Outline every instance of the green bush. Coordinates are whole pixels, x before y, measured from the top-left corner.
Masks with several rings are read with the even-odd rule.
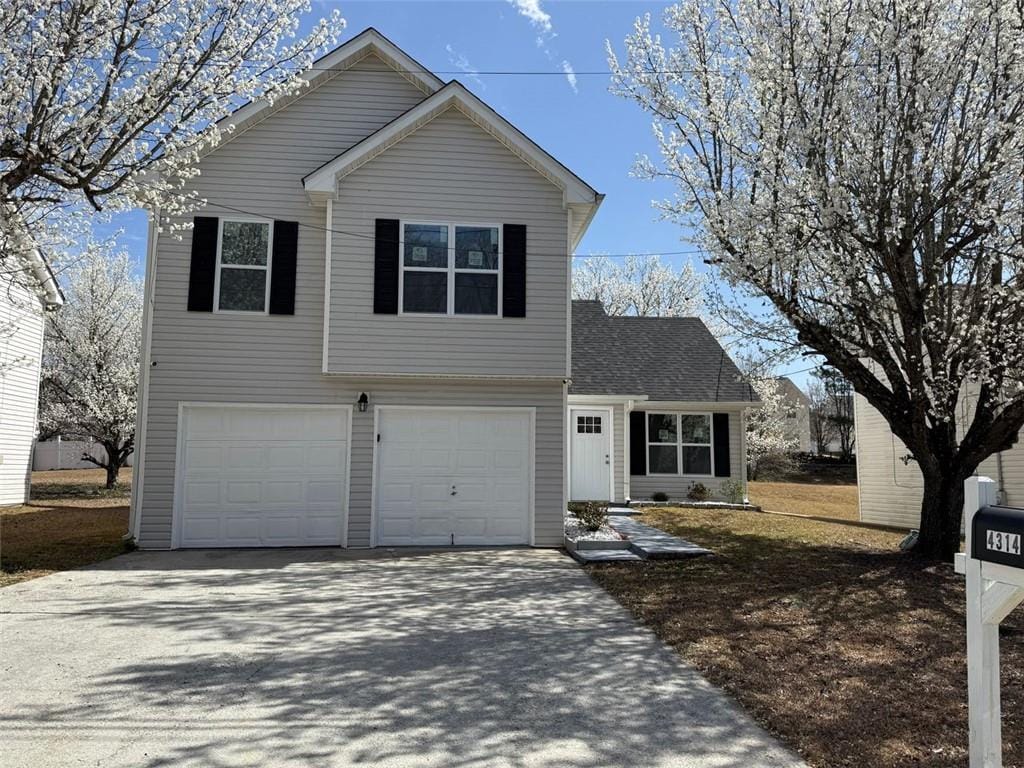
[[[608,502],[600,501],[582,501],[569,503],[569,510],[580,522],[583,528],[589,531],[597,531],[604,525],[607,519],[608,509]]]
[[[736,504],[741,504],[744,500],[743,486],[740,481],[731,479],[722,482],[720,486],[720,492],[725,501]]]
[[[690,500],[700,502],[707,501],[711,496],[709,489],[703,484],[698,482],[691,485],[688,491],[687,496]]]
[[[669,498],[668,494],[664,492],[659,491],[651,494],[651,500],[657,502],[668,502]]]

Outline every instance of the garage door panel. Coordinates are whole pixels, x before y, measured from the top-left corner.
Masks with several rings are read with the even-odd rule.
[[[521,410],[500,411],[444,410],[438,412],[383,408],[379,415],[378,474],[376,497],[377,543],[387,546],[451,544],[473,544],[520,544],[529,542],[530,479],[528,469],[531,452],[529,412]]]
[[[185,547],[337,545],[342,543],[344,510],[347,497],[348,409],[232,407],[228,406],[189,406],[185,411],[182,433],[181,492],[177,544]]]

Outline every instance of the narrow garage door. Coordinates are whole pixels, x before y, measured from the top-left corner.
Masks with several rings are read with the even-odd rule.
[[[420,545],[507,545],[528,543],[531,490],[531,420],[529,411],[422,410],[397,408],[381,408],[378,424],[377,544],[385,546]]]
[[[253,547],[342,545],[348,481],[349,408],[332,406],[244,406],[204,405],[184,407],[179,433],[178,493],[174,541],[178,547]]]

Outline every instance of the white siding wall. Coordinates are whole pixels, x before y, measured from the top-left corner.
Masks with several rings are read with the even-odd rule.
[[[855,399],[855,418],[857,449],[858,486],[861,521],[910,529],[919,526],[923,484],[921,474],[915,461],[901,460],[910,453],[902,442],[894,436],[881,414],[858,395]],[[1002,454],[1004,485],[1007,503],[1016,506],[1024,506],[1024,448],[1019,441],[1011,450]],[[980,465],[978,474],[998,479],[998,457],[992,456]]]
[[[341,180],[339,198],[334,205],[329,371],[338,372],[448,373],[564,376],[566,372],[566,283],[568,279],[567,222],[561,191],[455,108],[446,111],[379,156]],[[373,315],[374,218],[465,223],[527,224],[527,309],[525,318],[475,318]]]
[[[722,499],[721,484],[728,480],[740,481],[743,459],[741,451],[741,416],[739,412],[729,412],[730,477],[716,477],[649,475],[645,476],[631,475],[630,482],[632,500],[648,500],[654,492],[666,492],[672,500],[685,500],[691,484],[702,483],[711,491],[713,499]],[[651,412],[661,412],[652,407]]]
[[[180,241],[166,234],[159,239],[156,259],[148,418],[138,536],[142,547],[159,548],[170,546],[178,403],[182,401],[273,403],[353,403],[360,392],[367,391],[373,404],[526,405],[537,407],[536,543],[552,546],[561,542],[564,413],[561,383],[517,386],[495,382],[460,383],[419,379],[397,382],[342,379],[322,375],[325,209],[311,207],[301,187],[300,178],[414,105],[424,95],[375,57],[370,57],[248,131],[203,160],[196,188],[211,204],[203,215],[223,215],[217,202],[272,218],[300,221],[298,247],[295,316],[249,316],[186,311],[191,239],[187,231]],[[377,327],[368,302],[358,298],[364,314],[357,316],[339,304],[358,300],[344,285],[351,281],[369,294],[367,278],[372,267],[372,252],[362,243],[358,259],[339,242],[334,270],[340,319],[336,365],[346,367],[362,328]],[[457,323],[431,342],[404,329],[408,344],[401,348],[395,336],[375,331],[362,342],[370,349],[351,370],[373,362],[401,369],[405,355],[423,360],[423,348],[432,344],[431,367],[473,369],[471,356],[458,356],[454,333],[468,330]],[[547,353],[541,334],[524,336],[521,349],[536,341],[539,358],[560,372],[564,370],[566,257],[557,268],[532,264],[529,314],[559,322],[560,356]],[[349,544],[356,547],[368,543],[372,457],[372,408],[365,414],[356,413],[353,425]],[[333,228],[373,232],[373,218],[394,215],[396,209],[376,210],[386,202],[370,188],[365,202],[349,198]],[[514,214],[528,226],[531,243],[561,237],[560,248],[565,251],[565,215],[559,198],[556,214],[532,219],[519,207]],[[504,180],[482,178],[464,202],[467,216],[481,216],[480,200],[498,193]],[[511,220],[508,212],[493,204],[486,212],[498,221]],[[417,193],[433,196],[444,183],[434,179]],[[439,199],[438,205],[451,214],[459,209],[456,199]],[[375,356],[371,346],[379,341],[389,353]],[[558,309],[548,309],[545,297],[558,297]],[[554,199],[540,186],[535,192],[547,203]],[[539,285],[538,278],[560,280],[559,285]],[[386,154],[370,163],[389,167]],[[369,165],[361,178],[375,184]],[[424,128],[436,140],[439,124]],[[512,172],[503,161],[490,169]],[[400,207],[412,207],[412,195]]]
[[[36,430],[39,379],[44,322],[40,302],[28,291],[0,281],[0,505],[21,504],[27,500],[30,480],[32,448]]]

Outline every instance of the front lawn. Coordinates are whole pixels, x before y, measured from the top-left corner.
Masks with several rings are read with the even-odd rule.
[[[784,482],[750,481],[747,486],[750,501],[768,511],[824,517],[855,521],[859,520],[858,494],[857,485],[828,483],[812,484],[804,482]]]
[[[102,470],[72,470],[33,473],[32,501],[26,506],[0,507],[0,587],[110,558],[125,551],[124,535],[127,531],[131,475],[122,473],[122,484],[110,491],[103,488],[104,474]]]
[[[714,550],[713,558],[680,562],[611,564],[588,567],[589,574],[713,682],[733,694],[763,725],[801,752],[813,766],[858,766],[962,768],[968,759],[963,579],[945,565],[923,567],[895,550],[902,534],[780,516],[746,512],[664,509],[645,514],[643,521]],[[1024,768],[1024,617],[1019,610],[1002,624],[1004,765]]]

